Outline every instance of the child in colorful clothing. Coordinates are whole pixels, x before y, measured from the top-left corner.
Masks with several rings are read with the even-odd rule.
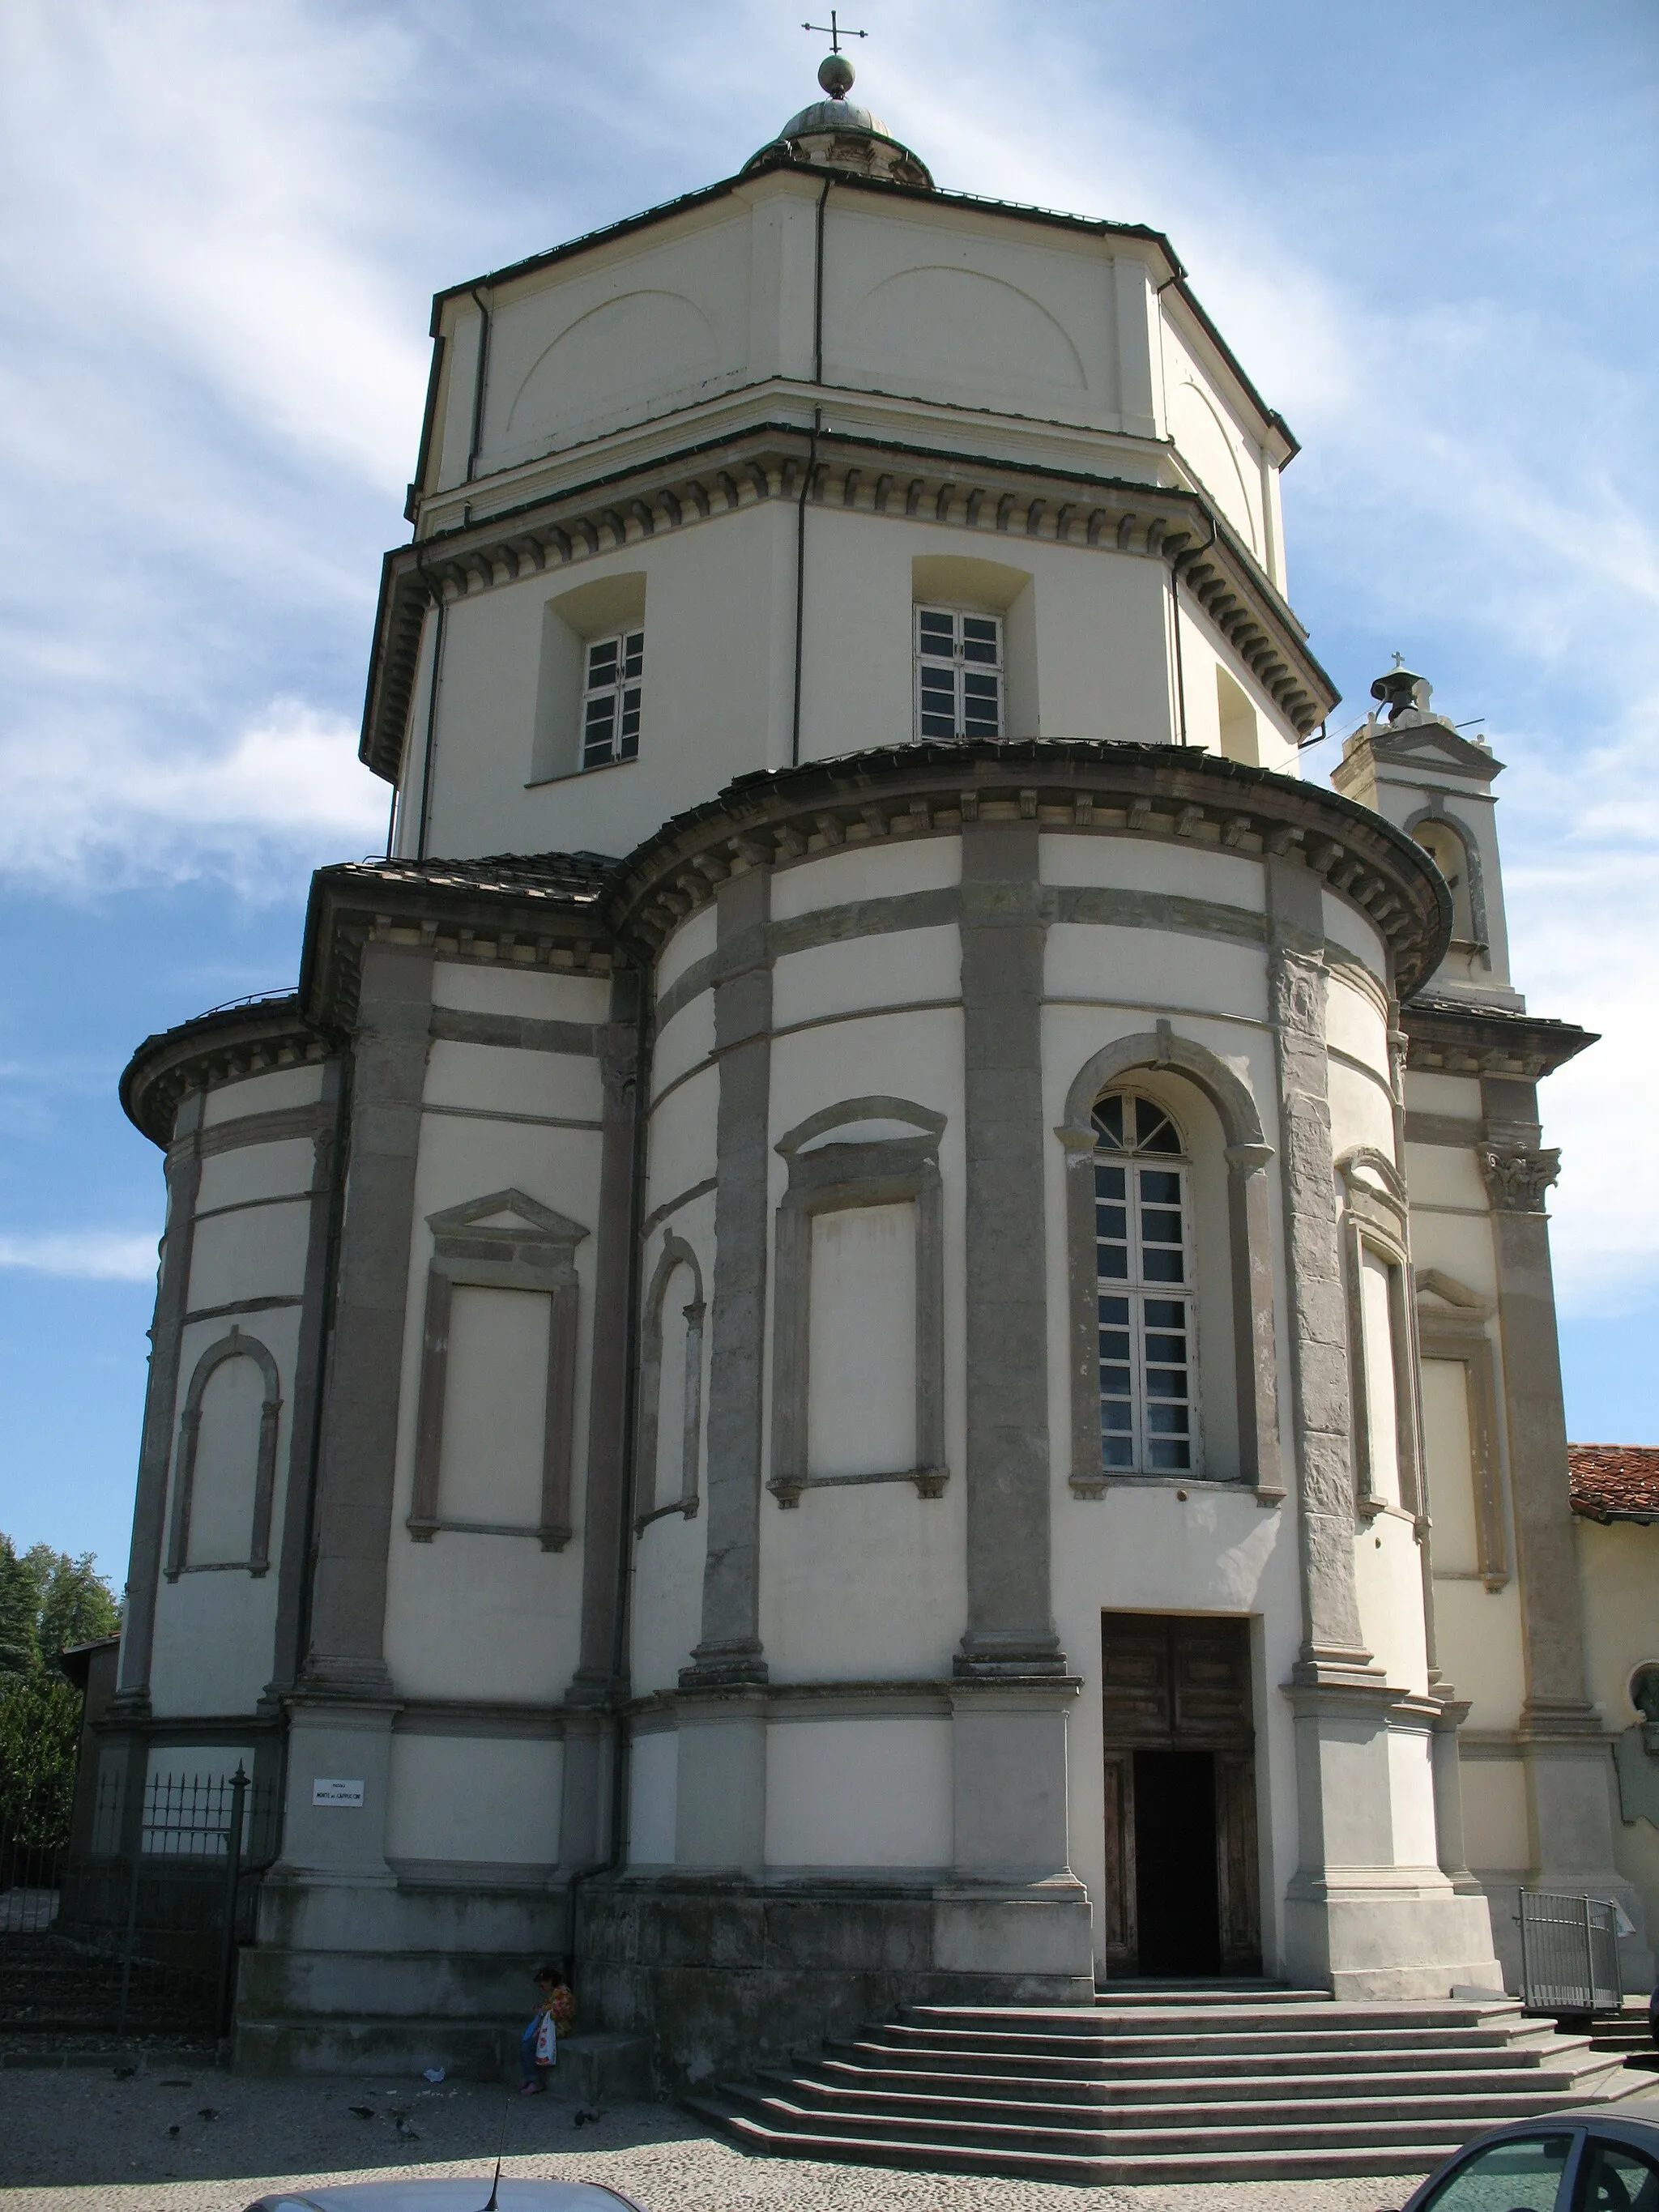
[[[550,2086],[544,2077],[556,2062],[557,2037],[568,2033],[574,2019],[574,1997],[566,1980],[565,1962],[557,1960],[538,1968],[535,1974],[540,2001],[520,2039],[521,2095],[538,2094]]]

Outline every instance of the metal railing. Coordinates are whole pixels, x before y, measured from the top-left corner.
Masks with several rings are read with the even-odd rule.
[[[112,2026],[118,2037],[152,2026],[228,2031],[240,1945],[252,1940],[259,1876],[275,1855],[279,1809],[273,1789],[253,1784],[240,1764],[234,1774],[169,1774],[148,1777],[139,1804],[131,1808],[120,1774],[101,1778],[91,1820],[90,1852],[0,1846],[0,2026],[17,2009],[17,2025],[58,2031]]]
[[[1523,2010],[1533,2014],[1591,2015],[1620,2011],[1623,1999],[1619,1957],[1619,1911],[1612,1901],[1522,1890],[1519,1894]]]

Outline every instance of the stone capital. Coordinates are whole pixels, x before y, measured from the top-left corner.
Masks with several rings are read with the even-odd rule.
[[[1560,1156],[1559,1149],[1537,1147],[1518,1143],[1489,1143],[1480,1147],[1478,1157],[1491,1201],[1496,1210],[1531,1213],[1543,1212],[1545,1194],[1559,1177]]]

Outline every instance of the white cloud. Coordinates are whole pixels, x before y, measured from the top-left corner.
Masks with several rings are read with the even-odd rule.
[[[157,1269],[157,1243],[154,1236],[126,1235],[113,1231],[88,1231],[29,1236],[0,1235],[0,1269],[27,1270],[56,1277],[101,1281],[151,1282]]]
[[[355,730],[340,718],[283,699],[218,752],[181,747],[118,730],[58,729],[52,744],[0,744],[0,778],[9,799],[0,819],[0,875],[18,882],[100,889],[219,873],[256,896],[307,860],[356,856],[383,845],[390,790],[357,763]]]

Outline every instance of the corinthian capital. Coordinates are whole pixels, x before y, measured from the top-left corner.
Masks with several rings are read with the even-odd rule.
[[[1559,1177],[1560,1154],[1558,1149],[1538,1149],[1522,1144],[1490,1144],[1480,1148],[1479,1158],[1492,1206],[1499,1210],[1541,1213],[1545,1194]]]

